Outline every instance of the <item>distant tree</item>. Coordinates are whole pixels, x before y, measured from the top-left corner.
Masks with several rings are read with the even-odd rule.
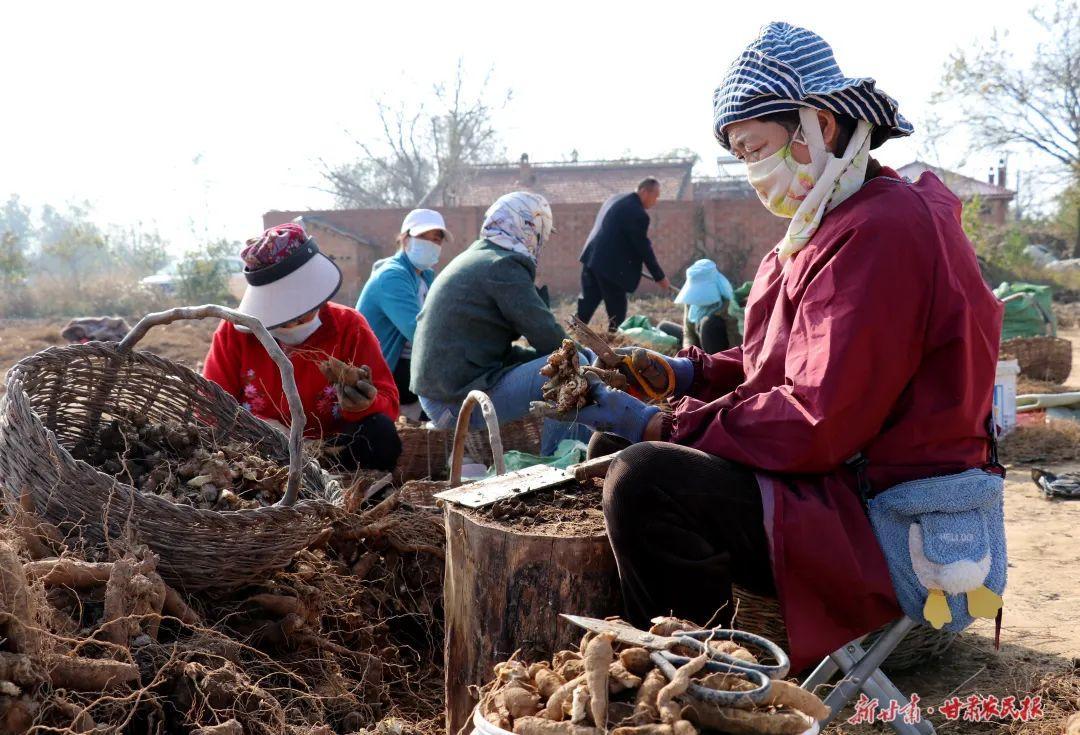
[[[167,242],[157,231],[146,227],[141,222],[134,225],[111,228],[107,239],[111,257],[118,265],[122,265],[137,275],[145,275],[155,272],[167,264],[170,259],[167,249]]]
[[[22,282],[28,272],[28,250],[33,233],[29,209],[21,204],[17,195],[12,195],[0,211],[0,284],[6,288]]]
[[[232,300],[228,287],[229,272],[224,258],[239,252],[239,243],[223,240],[214,241],[187,253],[177,266],[177,294],[184,303],[195,305],[204,303],[229,304]]]
[[[1019,68],[1004,45],[1006,35],[995,31],[988,42],[969,50],[960,49],[950,57],[940,92],[934,97],[937,103],[958,103],[960,115],[958,124],[968,129],[977,149],[999,152],[1008,148],[1019,148],[1042,154],[1060,176],[1065,187],[1075,187],[1080,181],[1080,5],[1074,0],[1057,0],[1052,9],[1033,9],[1030,14],[1044,32],[1029,68]],[[1080,201],[1071,201],[1073,221],[1078,223],[1073,249],[1074,256],[1080,257]]]
[[[110,256],[106,239],[98,227],[88,219],[89,206],[70,205],[65,213],[47,204],[42,210],[41,226],[38,232],[41,265],[50,270],[54,270],[66,279],[76,298],[81,297],[87,276],[101,270],[110,263]]]
[[[489,87],[490,77],[486,77],[475,95],[467,92],[464,64],[459,60],[454,79],[433,85],[434,99],[429,107],[405,100],[376,103],[382,132],[374,139],[356,141],[361,153],[359,158],[351,162],[332,167],[324,163],[323,176],[326,190],[334,194],[337,205],[344,208],[413,207],[433,190],[452,192],[455,185],[463,180],[470,166],[491,161],[501,153],[499,138],[493,126]],[[502,98],[502,105],[510,100],[508,91]],[[440,200],[440,206],[452,203]]]

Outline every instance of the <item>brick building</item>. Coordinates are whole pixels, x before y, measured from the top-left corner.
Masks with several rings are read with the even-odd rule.
[[[682,281],[681,271],[698,257],[712,257],[736,280],[751,277],[761,256],[782,237],[786,222],[766,212],[755,197],[731,200],[685,201],[660,201],[650,212],[650,235],[660,263],[678,284]],[[263,216],[265,228],[300,217],[323,251],[336,260],[344,275],[343,288],[335,300],[353,306],[375,260],[394,253],[394,241],[407,209],[380,209],[376,210],[270,211]],[[557,203],[552,205],[556,231],[540,256],[538,283],[547,284],[554,296],[571,296],[579,290],[580,267],[577,260],[600,205],[596,203]],[[442,265],[473,242],[482,223],[487,206],[438,207],[455,239],[443,247]],[[641,291],[657,288],[643,281]]]
[[[528,154],[523,154],[517,164],[489,164],[470,168],[451,186],[434,188],[419,205],[430,208],[465,206],[488,206],[501,195],[514,190],[529,190],[543,195],[551,204],[604,202],[612,194],[633,191],[643,178],[651,175],[661,183],[661,200],[687,201],[693,199],[692,169],[696,161],[694,157],[642,159],[631,159],[616,161],[576,161],[531,163]]]
[[[720,159],[721,177],[691,179],[692,159],[658,159],[650,161],[578,162],[530,165],[525,156],[519,164],[478,167],[453,196],[458,204],[447,206],[431,204],[445,195],[438,192],[429,195],[426,206],[440,210],[455,238],[443,248],[443,265],[475,240],[488,205],[500,195],[522,187],[541,192],[552,202],[556,231],[540,257],[538,278],[555,296],[570,297],[579,290],[580,267],[577,260],[601,202],[612,194],[632,191],[640,179],[651,174],[661,180],[663,198],[650,212],[650,235],[660,263],[676,284],[683,282],[682,270],[697,258],[712,257],[735,284],[752,277],[760,258],[784,235],[787,222],[765,211],[746,179],[741,165],[729,165],[733,159]],[[363,210],[273,211],[264,214],[265,228],[301,217],[325,253],[333,257],[344,273],[344,283],[336,300],[353,305],[376,260],[394,253],[394,242],[407,209],[367,209]],[[1013,193],[1000,184],[986,183],[915,161],[899,171],[912,180],[926,170],[937,174],[966,202],[978,195],[986,219],[1003,224]],[[645,292],[656,287],[644,280],[640,290]]]
[[[966,206],[977,199],[979,203],[981,218],[992,225],[1004,225],[1007,219],[1009,203],[1015,198],[1015,192],[1006,188],[1006,167],[1003,161],[995,170],[991,171],[986,182],[916,160],[897,169],[900,175],[914,182],[924,172],[933,172]]]

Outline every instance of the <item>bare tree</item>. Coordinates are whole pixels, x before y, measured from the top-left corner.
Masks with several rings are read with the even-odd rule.
[[[1004,37],[996,31],[987,43],[970,50],[958,50],[950,58],[940,91],[934,97],[934,103],[958,103],[961,124],[969,130],[974,144],[978,149],[998,152],[1012,147],[1043,154],[1059,176],[1060,183],[1074,188],[1080,180],[1080,5],[1074,0],[1058,0],[1052,10],[1033,9],[1030,14],[1046,34],[1035,50],[1031,66],[1026,69],[1016,66],[1004,46]],[[1080,258],[1080,231],[1079,227],[1073,253]],[[1074,214],[1080,220],[1079,206]]]
[[[355,140],[362,154],[357,160],[333,167],[323,163],[324,189],[334,194],[338,207],[412,207],[434,191],[437,199],[430,204],[451,205],[455,187],[465,179],[471,166],[490,161],[501,153],[501,146],[492,122],[493,111],[510,100],[510,92],[498,96],[494,105],[489,100],[490,73],[474,96],[468,93],[465,67],[460,59],[453,79],[433,85],[433,102],[429,108],[406,99],[390,103],[383,100],[376,103],[381,129],[376,140]]]

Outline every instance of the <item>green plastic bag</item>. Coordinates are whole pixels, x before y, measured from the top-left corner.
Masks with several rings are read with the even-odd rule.
[[[539,456],[515,450],[507,451],[504,455],[504,461],[507,472],[524,469],[531,466],[544,465],[564,469],[584,461],[587,450],[587,445],[580,441],[569,439],[563,439],[558,444],[553,456]],[[490,477],[494,475],[494,469],[490,469],[486,475]]]
[[[618,331],[636,343],[642,346],[659,352],[673,354],[677,351],[680,345],[678,339],[653,326],[649,318],[643,315],[636,315],[628,318],[619,325]]]
[[[1002,332],[1002,341],[1018,337],[1028,337],[1049,335],[1056,336],[1056,320],[1053,314],[1052,303],[1052,287],[1027,283],[1012,283],[1004,282],[993,292],[999,299],[1006,300]]]

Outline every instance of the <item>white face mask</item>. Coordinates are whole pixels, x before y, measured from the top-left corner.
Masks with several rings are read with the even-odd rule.
[[[755,190],[764,206],[775,215],[786,218],[792,218],[807,195],[814,187],[824,168],[826,162],[824,156],[807,164],[801,164],[794,159],[791,152],[791,144],[799,134],[801,126],[792,137],[791,141],[775,153],[760,161],[748,164],[747,169],[748,180]]]
[[[405,246],[406,255],[415,268],[425,270],[432,268],[438,263],[441,253],[441,246],[429,240],[415,237],[409,237]]]
[[[277,340],[283,344],[293,346],[301,344],[309,338],[321,325],[321,321],[318,314],[309,322],[292,327],[285,328],[281,327],[269,330],[272,336]]]

